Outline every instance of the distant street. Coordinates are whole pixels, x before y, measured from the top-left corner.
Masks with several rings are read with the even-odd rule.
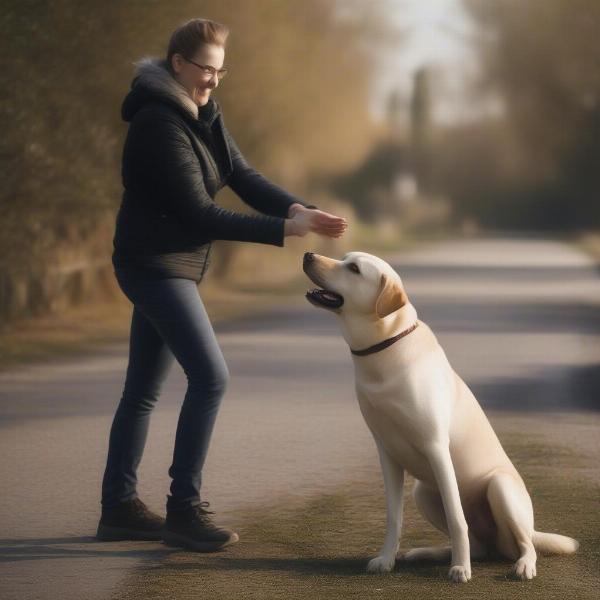
[[[483,407],[497,411],[533,411],[543,417],[549,411],[600,410],[600,273],[589,258],[566,244],[542,239],[503,238],[440,243],[387,258],[402,276],[407,291],[421,318],[433,328],[455,369],[473,389]],[[50,366],[27,367],[0,375],[0,599],[108,599],[131,568],[160,561],[171,550],[155,542],[98,543],[92,538],[100,512],[100,487],[111,420],[122,390],[128,350],[125,345],[109,347],[97,356]],[[355,400],[351,357],[332,314],[313,308],[301,296],[293,303],[259,317],[234,320],[219,326],[217,332],[232,378],[221,412],[205,470],[203,488],[220,521],[235,524],[245,510],[291,496],[298,498],[360,478],[378,467],[375,449]],[[155,510],[163,513],[175,427],[186,384],[182,369],[175,364],[155,412],[140,473],[140,496]]]

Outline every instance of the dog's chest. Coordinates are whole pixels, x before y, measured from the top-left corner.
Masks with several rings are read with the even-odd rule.
[[[373,370],[367,378],[364,373],[356,372],[356,390],[358,402],[365,421],[376,438],[381,441],[388,452],[410,472],[416,477],[427,481],[433,477],[429,464],[421,450],[441,432],[448,427],[450,400],[446,391],[448,386],[445,362],[435,352],[431,355],[421,360],[407,364],[401,362],[385,365],[378,375]]]
[[[453,390],[450,384],[453,380],[452,373],[441,349],[422,355],[418,360],[404,361],[400,357],[388,356],[386,360],[370,366],[363,365],[355,367],[355,387],[361,409],[375,419],[380,417],[390,419],[400,424],[409,422],[412,426],[427,427],[427,423],[435,422],[444,417],[449,405],[448,396]]]

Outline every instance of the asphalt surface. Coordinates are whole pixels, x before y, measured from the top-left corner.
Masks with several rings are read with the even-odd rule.
[[[600,404],[600,276],[590,259],[571,247],[551,240],[507,238],[446,242],[388,258],[402,276],[407,291],[421,318],[433,328],[453,365],[472,388],[483,406],[493,412],[530,412],[544,418],[556,411],[598,411]],[[130,569],[159,562],[171,550],[151,542],[98,543],[92,538],[100,511],[99,496],[109,428],[122,388],[127,358],[127,345],[109,346],[93,358],[25,367],[0,376],[0,595],[3,600],[107,598],[116,593]],[[233,377],[222,406],[204,474],[203,493],[217,511],[220,520],[234,525],[246,509],[300,498],[359,479],[377,467],[376,451],[355,403],[351,359],[332,314],[313,308],[302,299],[258,317],[230,321],[217,328],[217,335]],[[147,447],[139,473],[140,495],[154,510],[162,512],[169,483],[167,474],[178,412],[187,382],[179,366],[175,364],[153,415]]]

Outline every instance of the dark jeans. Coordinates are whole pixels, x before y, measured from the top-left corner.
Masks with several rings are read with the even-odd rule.
[[[181,509],[200,504],[201,474],[219,406],[229,378],[229,372],[195,282],[184,278],[150,279],[140,280],[119,269],[116,274],[119,285],[134,306],[131,325],[129,359],[123,394],[114,418],[110,434],[107,464],[102,485],[102,505],[108,507],[136,498],[137,470],[144,450],[151,412],[159,397],[162,386],[175,357],[186,374],[188,385],[178,421],[173,458],[169,473],[172,480],[166,509]]]

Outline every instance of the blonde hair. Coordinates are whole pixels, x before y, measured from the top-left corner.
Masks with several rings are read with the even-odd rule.
[[[212,44],[224,47],[229,33],[228,27],[220,23],[207,19],[196,18],[188,21],[179,26],[172,34],[168,45],[167,56],[167,66],[171,69],[173,54],[179,54],[186,58],[191,58],[202,44]]]

